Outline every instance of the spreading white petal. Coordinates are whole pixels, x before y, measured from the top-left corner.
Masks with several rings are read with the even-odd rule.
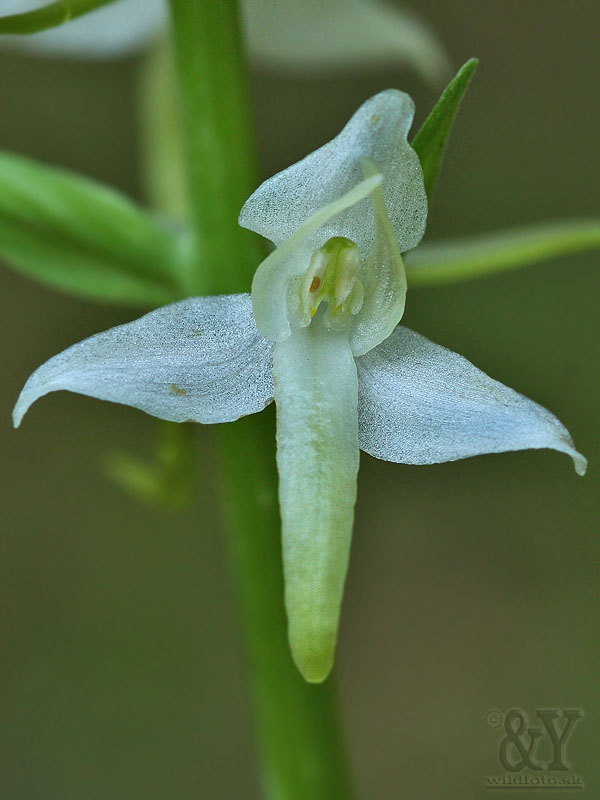
[[[427,202],[418,154],[408,145],[407,136],[414,114],[414,104],[408,95],[396,90],[387,90],[371,98],[362,105],[337,137],[310,155],[264,182],[247,201],[240,214],[239,223],[279,244],[299,230],[308,218],[349,191],[362,180],[366,159],[374,162],[384,178],[382,191],[386,209],[401,252],[414,248],[424,234],[427,211]],[[333,236],[344,236],[357,243],[364,258],[371,252],[375,238],[375,226],[371,201],[365,199],[333,218],[315,233],[310,243],[314,250]]]
[[[14,422],[17,427],[31,404],[40,397],[52,391],[67,390],[131,406],[163,419],[179,422],[192,421],[207,423],[226,422],[262,410],[273,398],[272,347],[259,333],[253,319],[250,296],[245,294],[188,299],[162,307],[133,322],[113,328],[82,341],[51,359],[34,372],[25,385],[13,413]]]
[[[319,209],[305,222],[303,226],[284,242],[259,265],[254,277],[252,287],[252,297],[255,317],[259,329],[266,338],[272,341],[281,341],[289,335],[290,329],[287,313],[286,288],[290,278],[307,270],[309,265],[312,248],[311,243],[315,233],[333,217],[366,197],[380,184],[382,179],[380,174],[374,174],[352,187],[345,195],[335,199],[328,205]]]
[[[44,55],[61,55],[80,58],[111,58],[141,49],[157,37],[167,21],[167,5],[165,0],[118,0],[60,26],[31,35],[2,37],[1,46],[15,47]],[[48,5],[51,0],[4,0],[0,5],[0,14],[5,15],[27,12]]]
[[[304,677],[311,682],[324,681],[332,666],[344,584],[349,556],[359,458],[357,420],[357,385],[356,368],[346,335],[322,329],[318,315],[310,327],[294,330],[289,338],[274,347],[275,398],[277,409],[277,459],[280,478],[279,493],[281,510],[286,609],[288,614],[290,644],[295,661]]]
[[[371,0],[247,0],[242,5],[251,52],[259,61],[301,71],[343,70],[349,66],[360,68],[378,64],[401,63],[411,66],[432,83],[441,82],[449,70],[448,60],[439,42],[431,30],[411,12]]]
[[[361,449],[378,458],[401,463],[426,464],[450,461],[480,454],[525,449],[551,448],[570,455],[579,474],[585,473],[586,459],[577,452],[566,428],[546,409],[489,377],[461,356],[404,327],[398,327],[388,339],[357,361],[359,381],[359,436]]]

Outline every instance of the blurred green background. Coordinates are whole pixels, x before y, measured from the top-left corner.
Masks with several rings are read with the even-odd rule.
[[[501,733],[486,726],[486,713],[495,708],[581,707],[585,713],[567,749],[573,770],[586,781],[585,798],[600,794],[599,567],[598,296],[599,252],[459,286],[411,292],[404,321],[428,337],[467,356],[486,372],[551,409],[567,425],[591,464],[586,478],[577,478],[568,459],[549,450],[490,456],[430,468],[390,465],[362,455],[356,529],[337,660],[348,741],[361,798],[483,798],[486,776],[501,772],[497,754]],[[12,800],[127,800],[260,797],[239,625],[218,516],[211,430],[197,426],[199,475],[196,499],[179,515],[140,507],[101,476],[104,454],[120,449],[151,455],[156,421],[131,409],[63,393],[51,395],[36,406],[17,434],[10,425],[10,410],[26,378],[42,361],[83,337],[139,315],[60,295],[5,270],[0,275],[2,339],[0,569],[0,798]],[[482,62],[457,121],[427,235],[452,236],[555,218],[598,215],[600,164],[599,55],[600,7],[591,0],[465,0],[446,4],[424,0],[412,6],[428,19],[446,43],[456,66],[475,54]],[[79,63],[0,55],[0,147],[80,170],[140,197],[138,81],[141,61]],[[408,91],[417,103],[418,125],[438,95],[409,72],[390,69],[332,78],[252,75],[263,176],[282,168],[333,136],[364,98],[391,85]]]

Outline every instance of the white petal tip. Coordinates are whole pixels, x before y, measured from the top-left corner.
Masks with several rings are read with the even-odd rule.
[[[23,394],[22,392],[14,408],[12,413],[13,427],[16,429],[20,427],[21,423],[31,404],[32,403],[26,403],[23,398]]]
[[[582,455],[576,451],[569,454],[571,455],[577,475],[582,476],[586,474],[588,463],[586,458]]]
[[[561,436],[560,434],[559,441],[555,444],[548,445],[558,451],[563,452],[571,458],[577,475],[582,476],[586,474],[588,463],[587,459],[580,453],[576,449],[572,438],[568,431],[564,427]]]
[[[36,370],[29,378],[22,390],[14,407],[12,414],[13,425],[15,429],[19,428],[25,416],[33,404],[43,396],[60,388],[53,385],[50,381],[45,385],[42,380],[36,387],[35,378],[41,370]]]

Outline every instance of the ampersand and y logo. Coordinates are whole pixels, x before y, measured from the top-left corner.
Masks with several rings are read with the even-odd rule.
[[[570,766],[566,760],[566,744],[572,733],[576,722],[584,715],[580,709],[537,709],[536,714],[543,726],[529,726],[528,714],[520,709],[511,709],[504,718],[505,737],[501,741],[499,749],[499,759],[504,769],[510,772],[517,772],[526,769],[536,772],[543,771],[570,771]],[[545,736],[551,748],[552,758],[544,763],[535,758],[538,746]],[[559,725],[554,724],[559,720]]]

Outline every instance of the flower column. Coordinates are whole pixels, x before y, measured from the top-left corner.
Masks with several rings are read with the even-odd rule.
[[[303,682],[289,654],[283,598],[283,588],[272,413],[262,413],[219,428],[218,437],[222,471],[223,502],[251,669],[253,697],[264,767],[263,771],[266,795],[275,800],[347,800],[351,797],[332,680],[314,687]],[[264,255],[257,237],[239,227],[236,220],[244,201],[257,184],[252,129],[248,105],[246,78],[240,44],[236,4],[230,0],[170,0],[174,42],[186,139],[190,200],[199,262],[210,265],[210,275],[198,275],[198,286],[208,284],[215,294],[247,290],[253,274]]]

